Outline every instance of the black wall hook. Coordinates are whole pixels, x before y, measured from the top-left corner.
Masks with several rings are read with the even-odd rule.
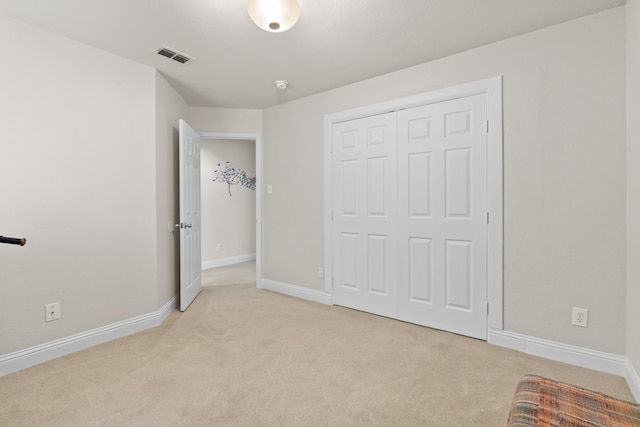
[[[0,243],[11,244],[13,244],[23,246],[26,244],[26,238],[12,238],[8,237],[0,236]]]

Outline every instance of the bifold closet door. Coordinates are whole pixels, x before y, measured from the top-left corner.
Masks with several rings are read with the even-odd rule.
[[[397,142],[396,113],[389,113],[336,124],[332,127],[333,155],[332,163],[333,197],[333,263],[334,269],[333,304],[340,305],[389,317],[397,318],[398,297],[397,288],[398,265],[397,252]]]
[[[486,95],[477,95],[335,124],[332,129],[332,158],[333,212],[332,243],[334,278],[333,303],[351,308],[482,339],[487,338],[487,191],[486,150],[487,114]]]
[[[487,338],[487,246],[486,95],[479,95],[403,110],[398,113],[398,196],[399,319],[406,321],[482,339]]]

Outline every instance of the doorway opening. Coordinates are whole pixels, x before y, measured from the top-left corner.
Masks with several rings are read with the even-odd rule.
[[[223,192],[225,199],[218,199],[227,205],[229,212],[219,211],[220,206],[215,207],[216,201],[208,195],[202,194],[203,230],[202,247],[203,245],[202,260],[203,279],[213,284],[221,284],[228,275],[240,272],[246,276],[248,267],[255,261],[255,283],[257,288],[262,288],[261,271],[262,246],[261,237],[261,164],[262,150],[260,134],[218,132],[199,132],[202,141],[203,151],[218,152],[216,156],[207,158],[206,154],[201,157],[201,166],[203,173],[202,193],[206,191],[208,182],[216,186],[218,195]],[[237,222],[233,227],[227,227],[223,233],[215,232],[214,228],[224,225],[225,220]],[[247,198],[247,191],[253,188],[256,192],[249,205]],[[251,165],[247,164],[247,153],[252,151],[254,159]],[[235,232],[243,242],[233,241]],[[254,244],[255,253],[246,250]],[[217,211],[220,218],[211,217]],[[255,221],[253,216],[248,212],[255,212]],[[237,176],[230,178],[229,172]],[[226,167],[228,174],[223,173]],[[245,211],[232,211],[238,209]]]

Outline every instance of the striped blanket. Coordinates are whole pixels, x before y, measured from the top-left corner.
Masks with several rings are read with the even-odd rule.
[[[527,375],[519,383],[517,387],[508,421],[508,427],[619,427],[640,426],[640,405],[624,401],[593,391],[568,384],[558,382],[538,376]]]

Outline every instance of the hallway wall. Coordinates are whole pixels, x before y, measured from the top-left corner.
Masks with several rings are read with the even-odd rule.
[[[256,215],[256,194],[254,190],[238,184],[229,185],[224,182],[214,181],[216,170],[220,171],[224,170],[227,161],[238,171],[244,171],[249,178],[255,178],[255,141],[235,140],[221,140],[203,139],[201,147],[202,229],[202,260],[203,266],[215,264],[230,258],[255,254],[256,250],[256,229],[255,225]]]

